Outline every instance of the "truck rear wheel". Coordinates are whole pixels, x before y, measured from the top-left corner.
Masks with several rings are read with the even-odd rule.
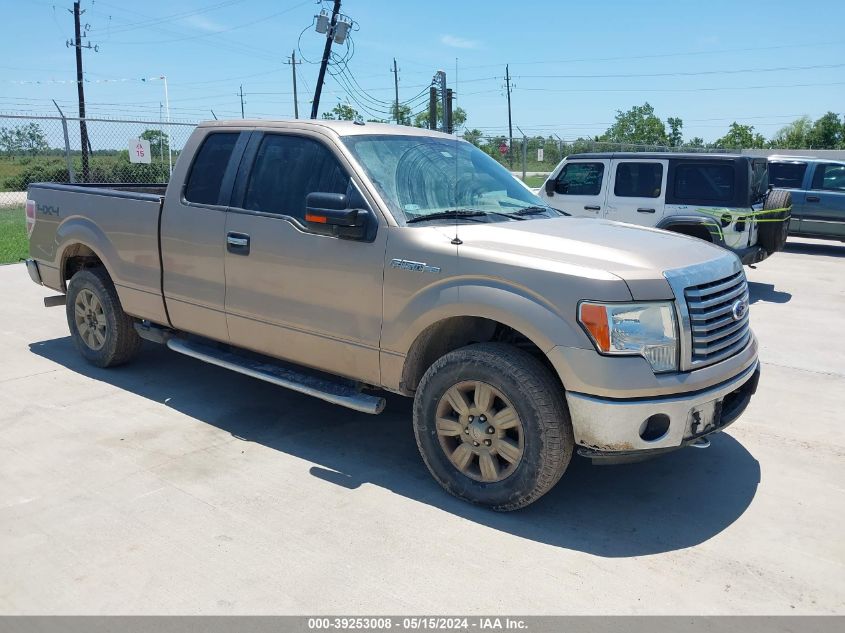
[[[101,268],[90,268],[77,271],[70,280],[66,299],[66,311],[69,328],[75,345],[80,354],[90,363],[99,367],[111,367],[127,362],[136,354],[140,347],[141,340],[134,328],[133,320],[123,310],[113,284],[105,270]]]
[[[792,203],[791,194],[788,190],[776,189],[769,192],[762,212],[759,216],[758,241],[761,247],[765,249],[769,255],[782,250],[787,239]]]
[[[514,510],[528,505],[550,490],[560,478],[571,460],[574,443],[572,429],[561,387],[543,364],[523,350],[499,343],[485,343],[468,346],[446,354],[434,363],[424,375],[416,392],[414,404],[414,429],[419,450],[431,474],[446,491],[462,499],[503,511]]]

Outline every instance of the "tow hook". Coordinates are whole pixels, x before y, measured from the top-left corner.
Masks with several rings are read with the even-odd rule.
[[[709,439],[705,437],[700,437],[692,443],[691,442],[690,446],[695,448],[704,449],[709,448],[711,444]]]

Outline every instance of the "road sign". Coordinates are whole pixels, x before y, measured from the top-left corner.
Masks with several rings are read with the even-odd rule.
[[[137,138],[131,138],[128,145],[130,163],[142,163],[147,164],[151,163],[151,159],[150,144],[148,140]]]
[[[543,162],[544,160],[544,148],[538,148],[537,151],[537,161],[539,162]]]
[[[508,151],[508,147],[506,143],[501,143],[500,147],[499,145],[499,150],[502,155],[506,155]]]

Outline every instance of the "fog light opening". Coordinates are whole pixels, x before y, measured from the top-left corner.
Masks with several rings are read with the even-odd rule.
[[[668,432],[670,424],[670,420],[668,416],[664,414],[655,414],[646,419],[642,424],[640,428],[639,434],[642,440],[652,442],[663,438]]]

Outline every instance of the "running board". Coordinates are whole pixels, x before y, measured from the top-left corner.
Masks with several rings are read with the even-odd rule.
[[[178,338],[169,338],[166,343],[167,347],[176,352],[261,380],[361,412],[371,414],[380,414],[387,404],[384,398],[361,393],[352,382],[333,381],[323,378],[308,375],[282,366],[243,356],[199,343]]]

